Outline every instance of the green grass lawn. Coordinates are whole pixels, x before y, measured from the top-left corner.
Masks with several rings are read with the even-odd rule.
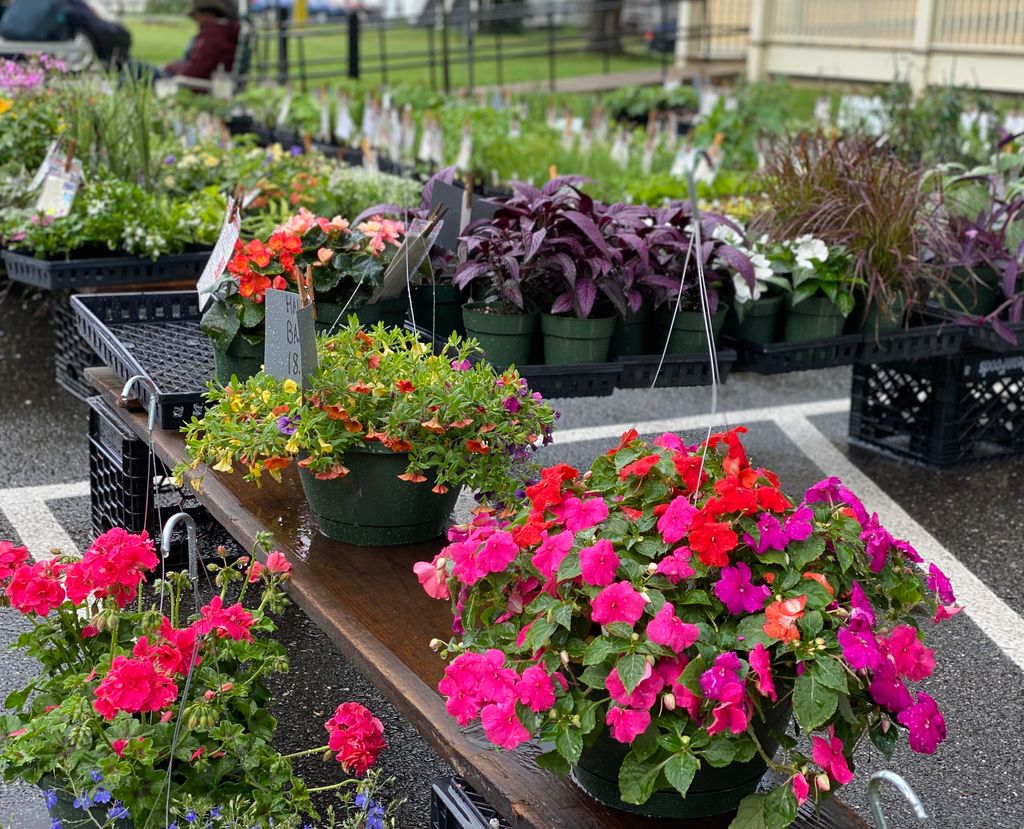
[[[370,81],[385,81],[392,82],[419,82],[440,88],[443,82],[440,65],[442,50],[441,35],[435,33],[432,47],[427,31],[403,26],[387,29],[382,38],[379,30],[363,30],[360,40],[361,70],[363,78]],[[474,86],[483,86],[523,82],[544,82],[549,78],[548,34],[541,30],[518,35],[476,35],[474,42]],[[557,33],[555,71],[557,77],[572,77],[659,67],[660,57],[649,52],[639,37],[624,39],[624,52],[604,61],[601,56],[581,53],[586,38],[578,31],[562,30]],[[133,35],[132,56],[138,60],[159,66],[181,57],[195,31],[194,23],[186,19],[130,18],[126,21]],[[297,79],[300,65],[305,59],[308,75],[321,75],[309,83],[312,87],[343,77],[347,69],[347,34],[343,25],[331,25],[328,34],[291,40],[290,51],[293,78]],[[468,86],[469,71],[465,38],[457,31],[449,33],[450,72],[449,83],[452,90]],[[257,63],[277,61],[277,43],[260,40],[253,61],[252,76],[258,77],[262,71],[274,76],[277,69],[261,70]],[[427,65],[431,47],[434,51],[436,67],[433,79]],[[499,48],[504,58],[501,75],[495,57]]]

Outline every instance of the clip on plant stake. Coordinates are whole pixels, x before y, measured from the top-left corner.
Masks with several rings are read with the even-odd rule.
[[[223,274],[228,262],[234,253],[234,249],[241,232],[241,223],[242,201],[244,194],[244,187],[240,182],[235,188],[233,195],[229,197],[224,221],[213,250],[196,285],[199,298],[200,313],[204,312],[211,300],[214,287]]]

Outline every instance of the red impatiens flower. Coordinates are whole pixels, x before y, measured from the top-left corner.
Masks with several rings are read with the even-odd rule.
[[[625,466],[620,472],[620,479],[625,480],[630,477],[645,477],[660,460],[660,455],[654,454],[637,460]]]
[[[768,605],[765,609],[766,622],[763,626],[764,633],[785,643],[800,640],[800,635],[796,622],[803,616],[807,600],[806,594],[796,597],[774,602]]]
[[[700,560],[705,566],[725,567],[729,564],[728,553],[738,545],[739,537],[729,524],[711,520],[707,514],[702,512],[694,516],[689,532],[689,548],[697,553]]]

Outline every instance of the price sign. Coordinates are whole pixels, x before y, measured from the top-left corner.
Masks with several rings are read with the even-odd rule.
[[[314,308],[311,303],[302,308],[300,295],[292,292],[268,289],[265,294],[266,311],[265,372],[281,380],[292,379],[304,388],[308,388],[308,379],[318,369],[314,313]]]

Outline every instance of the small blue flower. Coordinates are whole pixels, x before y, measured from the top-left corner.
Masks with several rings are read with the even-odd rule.
[[[63,829],[63,822],[59,819],[51,819],[51,829]]]
[[[56,791],[52,790],[47,790],[44,794],[46,805],[49,810],[51,810],[56,806],[58,799]]]
[[[213,806],[210,811],[210,817],[214,819],[220,819],[222,812],[221,807],[217,806]]]
[[[186,813],[185,818],[188,822],[193,823],[197,820],[197,816],[194,810],[190,810]]]
[[[168,829],[178,829],[178,827],[176,821],[170,824],[167,828]]]
[[[103,788],[98,788],[93,796],[93,803],[98,804],[108,804],[111,800],[111,793]]]
[[[125,820],[129,818],[130,814],[128,808],[124,806],[121,801],[115,801],[111,807],[107,810],[107,816],[109,820]]]
[[[357,807],[362,808],[366,807],[367,803],[367,796],[362,792],[358,792],[354,799],[354,802]]]
[[[103,780],[103,776],[99,770],[90,770],[90,774],[94,782],[100,782]]]
[[[84,810],[88,810],[90,806],[90,802],[88,798],[76,797],[73,802],[73,808],[78,809]]]

